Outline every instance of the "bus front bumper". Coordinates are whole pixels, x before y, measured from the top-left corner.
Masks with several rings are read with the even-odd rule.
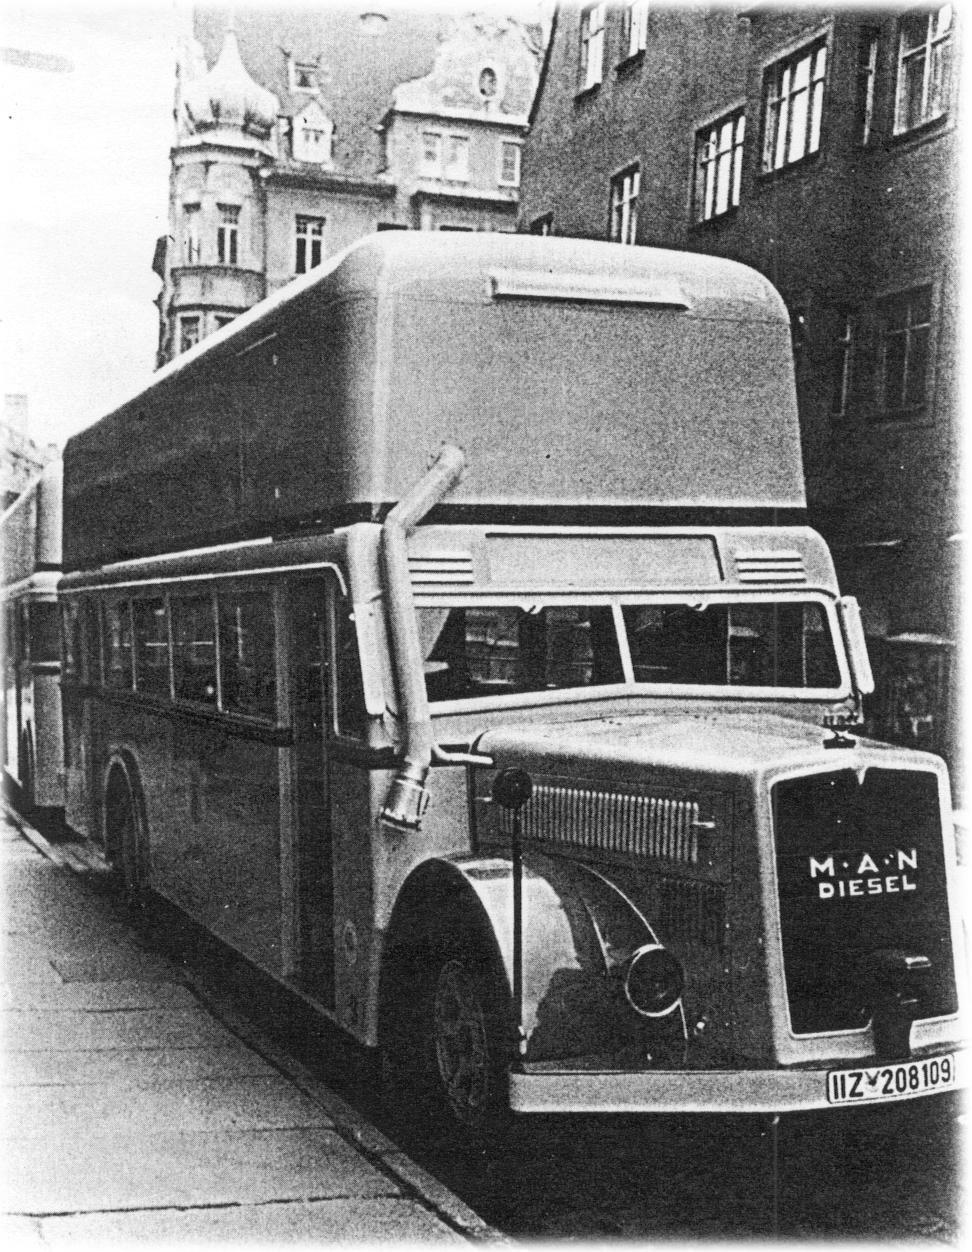
[[[968,1051],[956,1051],[881,1065],[835,1066],[826,1068],[710,1070],[594,1071],[547,1063],[529,1064],[509,1074],[509,1096],[514,1113],[775,1113],[893,1103],[961,1089],[968,1085]]]

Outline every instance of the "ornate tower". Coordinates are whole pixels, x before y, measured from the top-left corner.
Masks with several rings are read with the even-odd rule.
[[[217,62],[207,72],[201,48],[195,42],[180,59],[177,69],[175,112],[175,141],[171,154],[169,236],[158,243],[154,267],[164,281],[159,297],[160,321],[159,364],[184,351],[265,296],[266,218],[262,172],[274,164],[278,97],[255,82],[243,65],[234,29],[228,30]]]

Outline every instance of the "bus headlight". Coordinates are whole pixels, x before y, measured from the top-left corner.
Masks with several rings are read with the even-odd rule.
[[[628,960],[624,974],[624,993],[631,1007],[641,1015],[652,1018],[661,1017],[670,1013],[680,1001],[684,983],[684,977],[681,965],[666,948],[657,943],[644,945],[636,950]]]

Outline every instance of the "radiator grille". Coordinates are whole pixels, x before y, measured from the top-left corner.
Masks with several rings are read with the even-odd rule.
[[[520,813],[522,838],[593,851],[618,853],[641,858],[653,858],[695,866],[699,861],[700,806],[697,800],[653,796],[537,782],[531,799]],[[501,819],[504,833],[510,833],[510,817],[505,813]]]
[[[922,989],[918,1017],[926,1018],[955,1012],[956,999],[937,779],[934,773],[872,768],[860,778],[851,770],[780,781],[772,789],[784,965],[792,1026],[797,1034],[863,1027],[873,1008],[867,971],[875,953],[897,950],[930,958],[931,974]]]
[[[798,552],[788,551],[771,552],[738,554],[735,559],[737,574],[740,582],[748,584],[757,584],[777,586],[786,585],[806,585],[807,576],[802,554]]]

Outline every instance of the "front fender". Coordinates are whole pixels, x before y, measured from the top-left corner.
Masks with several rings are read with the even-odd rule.
[[[643,1048],[646,1036],[669,1030],[665,1024],[647,1022],[630,1007],[624,995],[622,975],[625,961],[637,948],[657,940],[649,923],[622,891],[601,872],[575,862],[528,852],[523,859],[522,904],[522,1025],[527,1044],[526,1060],[559,1059]],[[513,865],[506,857],[458,857],[426,862],[415,872],[423,881],[422,896],[427,900],[447,891],[450,897],[465,897],[471,922],[488,923],[510,989],[513,985]]]

